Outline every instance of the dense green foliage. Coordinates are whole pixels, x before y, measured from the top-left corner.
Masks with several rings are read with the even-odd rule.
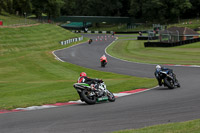
[[[180,15],[184,14],[186,10],[190,9],[192,6],[191,2],[188,0],[150,0],[131,0],[131,7],[129,13],[134,16],[138,18],[142,18],[146,20],[144,21],[152,21],[150,22],[159,21],[163,22],[167,21],[171,21],[177,18],[180,19]]]
[[[200,9],[199,11],[200,4],[200,0],[141,0],[102,0],[47,0],[43,1],[39,0],[0,0],[0,14],[2,10],[4,10],[12,14],[16,14],[17,11],[21,15],[26,15],[23,13],[30,14],[35,14],[39,19],[43,13],[47,14],[49,18],[56,17],[60,15],[93,16],[129,16],[149,22],[156,22],[163,23],[175,21],[179,21],[182,18],[186,18],[186,16],[192,18],[198,18],[200,14]]]

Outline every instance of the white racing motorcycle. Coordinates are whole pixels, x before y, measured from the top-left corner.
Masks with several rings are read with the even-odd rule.
[[[81,100],[86,102],[88,104],[95,104],[97,102],[107,101],[114,102],[115,100],[115,95],[114,97],[113,93],[106,89],[106,86],[104,82],[100,82],[102,83],[97,83],[89,85],[90,84],[82,83],[75,83],[73,86],[77,91],[79,95]],[[94,89],[97,88],[99,89]]]

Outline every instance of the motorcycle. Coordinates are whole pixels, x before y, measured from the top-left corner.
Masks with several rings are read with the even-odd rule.
[[[161,78],[162,82],[164,85],[165,86],[166,86],[170,89],[174,89],[176,87],[180,87],[180,84],[179,84],[177,79],[176,78],[175,74],[171,72],[168,71],[170,70],[165,70],[167,71],[161,71],[155,76]]]
[[[106,89],[106,86],[104,82],[100,83],[97,83],[89,85],[90,84],[82,83],[75,83],[73,86],[77,91],[80,97],[81,101],[83,101],[90,105],[93,104],[97,103],[98,102],[107,101],[114,102],[115,100],[115,95],[114,97],[113,93]],[[98,89],[95,89],[94,86],[97,87],[98,85]]]
[[[91,44],[93,40],[91,39],[89,39],[88,43]]]
[[[101,62],[101,67],[106,67],[104,66],[108,63],[104,60],[102,61]]]

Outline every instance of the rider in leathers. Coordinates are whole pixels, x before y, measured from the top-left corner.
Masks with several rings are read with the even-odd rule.
[[[86,76],[88,75],[84,72],[81,72],[80,75],[80,77],[79,77],[77,82],[80,83],[86,83],[90,85],[91,87],[91,89],[96,90],[100,88],[98,87],[100,82],[101,83],[104,82],[100,79],[92,79]],[[80,92],[78,92],[80,97],[81,97],[81,96]]]
[[[168,69],[169,73],[173,73],[172,74],[175,86],[179,85],[178,84],[178,80],[177,82],[176,76],[173,72],[173,70],[168,68],[162,67],[159,65],[157,65],[156,68],[155,73],[154,73],[160,87],[161,86],[162,86],[163,83],[162,82],[161,76],[160,78],[159,75],[160,71],[167,71]]]
[[[105,66],[107,63],[107,58],[104,54],[100,59],[100,62],[105,61]]]

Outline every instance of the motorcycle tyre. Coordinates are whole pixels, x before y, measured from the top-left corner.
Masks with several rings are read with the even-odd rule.
[[[178,83],[177,87],[180,88],[180,83]]]
[[[87,93],[87,90],[83,90],[81,93],[81,96],[84,101],[88,104],[90,105],[95,104],[97,99],[95,95],[93,98],[94,99],[89,99],[85,93]]]
[[[105,64],[102,60],[101,65],[101,67],[105,67]]]
[[[164,82],[169,89],[174,89],[175,87],[173,80],[172,83],[173,81],[173,86],[168,79],[169,78],[164,78]],[[173,79],[169,79],[171,80]]]
[[[114,97],[113,93],[109,92],[111,96],[112,94],[112,97],[109,96],[109,93],[108,95],[108,99],[110,102],[114,102],[115,100],[115,95]]]

